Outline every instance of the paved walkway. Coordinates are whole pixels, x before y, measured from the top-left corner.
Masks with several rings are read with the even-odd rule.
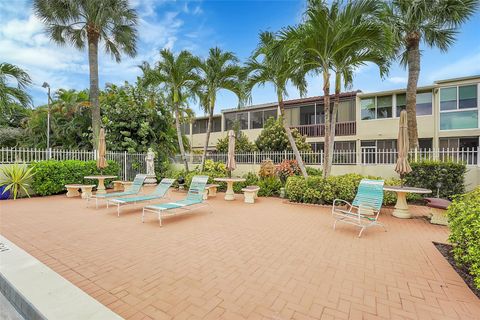
[[[86,202],[80,199],[69,199],[59,196],[0,202],[0,233],[8,238],[118,314],[127,319],[445,319],[480,319],[480,301],[469,289],[433,245],[431,241],[446,241],[448,228],[431,225],[423,219],[402,220],[391,217],[389,208],[382,211],[381,219],[388,227],[388,233],[379,228],[368,230],[360,240],[356,237],[358,230],[348,225],[338,225],[336,232],[332,230],[332,220],[328,208],[288,204],[279,199],[261,199],[254,205],[244,204],[239,197],[234,203],[223,201],[223,193],[211,202],[213,211],[199,210],[198,214],[165,219],[162,229],[151,215],[143,225],[140,220],[140,211],[124,208],[122,216],[117,218],[115,208],[103,209],[86,208]],[[172,193],[173,198],[180,197],[180,193]],[[423,208],[417,208],[417,212],[425,212]]]

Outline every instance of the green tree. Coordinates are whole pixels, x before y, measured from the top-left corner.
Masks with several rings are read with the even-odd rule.
[[[479,6],[479,0],[393,0],[386,7],[386,22],[391,28],[395,37],[398,57],[402,65],[408,68],[408,79],[406,95],[406,106],[408,121],[409,144],[411,148],[418,148],[418,133],[416,115],[416,94],[420,70],[420,44],[422,43],[432,48],[436,47],[445,53],[454,42],[459,26],[470,18]]]
[[[240,130],[240,126],[235,122],[233,129],[235,133],[235,153],[248,153],[253,152],[257,150],[255,143],[251,142],[248,137],[244,132]],[[224,138],[220,138],[217,142],[216,147],[217,152],[226,153],[228,152],[228,147],[229,139],[228,134]]]
[[[194,99],[192,92],[197,92],[200,79],[195,69],[198,59],[186,50],[182,51],[176,56],[168,49],[164,49],[160,51],[160,59],[153,68],[145,61],[140,67],[144,74],[143,79],[145,85],[156,86],[163,88],[166,91],[169,98],[169,103],[175,115],[175,121],[177,133],[177,138],[181,156],[187,172],[189,171],[188,162],[185,155],[185,151],[180,123],[183,118],[182,109],[182,103],[190,99]]]
[[[287,84],[290,80],[300,91],[302,96],[306,90],[306,83],[304,74],[297,68],[294,60],[290,59],[287,54],[287,47],[275,37],[274,33],[268,32],[264,32],[260,34],[260,43],[250,59],[246,62],[246,69],[249,74],[246,86],[247,90],[251,91],[255,85],[264,85],[268,83],[272,84],[276,92],[280,114],[280,118],[283,119],[283,127],[287,137],[290,147],[293,151],[303,176],[307,177],[308,175],[297,145],[286,119],[285,114],[284,98],[288,95],[287,90]]]
[[[342,0],[335,1],[329,6],[322,0],[309,0],[304,23],[296,27],[289,27],[282,31],[281,37],[290,48],[291,60],[297,61],[298,65],[306,71],[322,74],[323,84],[325,119],[324,167],[323,174],[326,178],[330,173],[334,149],[334,140],[336,117],[339,96],[342,80],[348,85],[351,81],[352,75],[355,68],[368,62],[373,62],[381,65],[381,71],[384,72],[387,66],[384,62],[391,56],[391,37],[380,18],[383,11],[381,3],[374,0],[361,0],[348,2],[344,4]],[[335,77],[335,84],[336,102],[332,108],[330,92],[330,77],[333,73]]]
[[[259,151],[281,151],[288,150],[292,151],[292,146],[286,132],[283,119],[281,118],[276,119],[272,117],[266,121],[263,129],[260,134],[256,139],[255,143]],[[306,142],[306,138],[299,133],[297,129],[292,129],[291,133],[299,152],[311,152],[311,145]]]
[[[0,63],[0,108],[5,109],[10,108],[12,104],[17,103],[25,107],[31,106],[31,99],[26,90],[32,83],[31,79],[27,72],[20,68],[10,63]],[[17,84],[13,86],[11,84],[12,81]]]
[[[204,167],[208,145],[212,128],[212,124],[217,95],[220,90],[227,90],[236,94],[239,99],[239,106],[242,100],[242,91],[241,68],[238,64],[238,58],[231,52],[224,52],[219,47],[210,48],[208,57],[204,60],[199,62],[198,67],[201,79],[200,81],[201,89],[200,100],[205,112],[208,114],[208,122],[204,147],[202,157],[200,169],[202,172]]]
[[[98,52],[99,44],[103,43],[106,52],[120,62],[122,52],[132,57],[136,55],[137,25],[137,15],[135,10],[130,8],[127,0],[84,0],[80,1],[74,0],[34,0],[34,6],[35,14],[46,24],[46,31],[50,36],[52,40],[60,45],[70,44],[80,50],[88,47],[88,55],[90,78],[90,100],[92,107],[92,114],[93,144],[95,144],[100,130],[101,118],[99,99]]]

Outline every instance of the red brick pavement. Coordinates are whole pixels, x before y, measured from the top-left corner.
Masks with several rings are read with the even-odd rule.
[[[335,232],[332,228],[332,219],[328,208],[288,204],[279,199],[262,198],[254,205],[244,204],[238,194],[235,202],[226,202],[219,193],[216,198],[210,200],[213,213],[201,208],[197,214],[165,219],[161,229],[153,216],[147,217],[146,223],[141,224],[139,207],[126,209],[118,219],[115,210],[87,208],[86,201],[58,196],[0,202],[0,233],[8,238],[93,297],[127,319],[412,319],[480,319],[480,301],[469,289],[433,245],[431,241],[446,241],[448,228],[432,225],[422,218],[402,220],[391,217],[391,209],[383,209],[380,219],[387,225],[388,233],[377,227],[367,230],[362,238],[357,238],[358,229],[340,223]],[[425,213],[425,208],[415,207],[417,213]],[[179,198],[181,194],[172,191],[173,198]]]

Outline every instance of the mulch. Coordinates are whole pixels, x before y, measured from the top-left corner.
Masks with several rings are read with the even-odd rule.
[[[433,242],[433,243],[440,252],[464,281],[476,296],[480,299],[480,289],[475,286],[474,282],[474,278],[465,267],[457,265],[454,259],[453,253],[452,249],[454,249],[452,245],[443,243]]]

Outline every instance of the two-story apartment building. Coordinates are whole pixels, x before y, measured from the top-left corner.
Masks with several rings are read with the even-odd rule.
[[[420,148],[448,148],[453,149],[478,147],[480,136],[480,75],[468,77],[436,81],[431,85],[419,87],[417,93],[417,117]],[[337,120],[335,150],[366,150],[371,151],[395,149],[398,130],[398,118],[401,110],[405,109],[406,99],[405,89],[366,93],[359,91],[342,93]],[[267,118],[278,116],[278,103],[269,103],[242,108],[226,109],[214,117],[213,130],[210,140],[209,150],[214,150],[218,139],[225,136],[236,121],[252,141],[259,135]],[[324,124],[323,97],[312,97],[285,101],[287,123],[293,128],[297,128],[301,134],[306,135],[314,150],[319,150],[323,147],[324,133]],[[206,129],[208,118],[199,116],[190,124],[184,125],[184,132],[189,138],[193,149],[200,149],[204,146]]]

